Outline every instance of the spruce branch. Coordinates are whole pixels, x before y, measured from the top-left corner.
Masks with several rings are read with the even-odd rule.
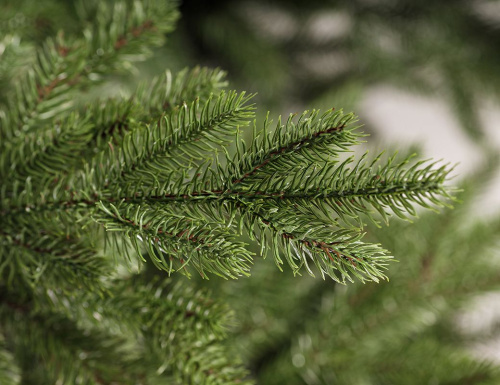
[[[64,382],[76,383],[80,382],[95,385],[114,383],[123,384],[133,384],[139,377],[136,354],[128,348],[124,339],[96,329],[86,329],[71,321],[57,314],[46,312],[46,313],[18,311],[8,317],[3,305],[0,311],[2,324],[9,335],[10,340],[15,342],[17,360],[23,368],[23,380],[49,383]],[[61,365],[70,359],[71,365]],[[127,367],[127,371],[123,373],[123,367]]]
[[[169,71],[148,83],[144,82],[139,85],[135,93],[127,99],[120,98],[99,100],[84,106],[79,112],[95,125],[92,129],[92,139],[87,143],[85,151],[79,151],[81,157],[87,159],[104,150],[109,146],[120,146],[126,134],[134,130],[142,124],[148,125],[156,123],[168,112],[181,108],[186,101],[197,100],[200,104],[204,104],[214,95],[219,95],[226,83],[224,79],[226,73],[220,70],[197,67],[191,70],[185,69],[174,75]]]
[[[110,297],[103,315],[119,320],[123,318],[129,320],[136,327],[142,327],[148,354],[157,365],[157,373],[171,377],[180,383],[186,383],[199,381],[213,384],[238,383],[245,383],[246,372],[235,358],[229,356],[227,351],[218,344],[226,335],[229,326],[234,322],[232,312],[226,307],[210,299],[204,291],[196,291],[181,284],[173,285],[167,282],[160,284],[155,282],[144,285],[139,281],[116,288],[113,297]],[[145,310],[143,301],[145,297],[153,299]]]
[[[109,185],[118,184],[123,184],[123,180],[135,183],[141,181],[140,186],[150,184],[152,187],[161,183],[167,172],[170,179],[172,172],[182,172],[212,157],[208,152],[228,145],[240,126],[245,124],[252,115],[252,105],[245,105],[251,97],[233,92],[226,93],[222,92],[218,97],[210,97],[201,107],[198,100],[192,102],[190,106],[185,104],[168,115],[159,119],[158,123],[148,126],[143,126],[131,132],[124,137],[122,147],[116,150],[112,147],[104,153],[97,156],[94,169],[99,173],[95,176],[109,180]]]
[[[248,274],[248,263],[251,259],[252,253],[248,251],[245,244],[235,240],[235,236],[223,225],[207,222],[205,218],[188,218],[185,213],[177,214],[160,209],[128,204],[106,206],[101,203],[97,205],[105,215],[96,218],[97,222],[103,225],[107,232],[122,232],[130,238],[140,256],[142,249],[142,245],[146,246],[146,250],[151,259],[156,266],[169,272],[180,271],[189,275],[188,267],[194,267],[204,278],[207,271],[224,277],[235,278],[241,274]]]
[[[233,313],[224,305],[210,298],[204,290],[196,290],[180,282],[175,284],[169,280],[154,280],[147,282],[140,276],[133,276],[128,279],[111,281],[109,291],[99,297],[89,292],[80,292],[69,294],[60,292],[54,293],[49,297],[41,297],[45,308],[52,308],[54,313],[72,323],[78,322],[94,334],[112,330],[121,335],[129,336],[130,340],[139,342],[134,352],[127,350],[128,354],[133,353],[133,360],[127,361],[138,376],[148,383],[161,383],[167,381],[182,383],[192,382],[221,384],[248,383],[246,370],[242,367],[238,358],[231,356],[222,342],[226,337],[228,330],[234,323]],[[70,304],[75,301],[87,303],[85,307],[74,309]]]
[[[419,207],[437,210],[453,197],[446,186],[451,168],[431,162],[417,162],[410,159],[354,157],[348,154],[363,138],[353,114],[344,114],[342,110],[312,111],[257,123],[251,95],[226,90],[224,71],[200,68],[165,74],[139,86],[134,93],[82,103],[81,93],[91,90],[116,70],[133,70],[133,62],[144,59],[153,47],[160,44],[178,16],[172,2],[159,0],[120,0],[109,2],[90,0],[76,6],[84,32],[76,36],[60,33],[37,48],[28,46],[33,64],[18,71],[16,88],[0,92],[7,104],[0,109],[0,278],[0,380],[31,383],[145,384],[174,383],[242,384],[251,382],[237,357],[227,350],[224,340],[233,320],[229,308],[186,286],[151,280],[152,271],[141,269],[145,261],[170,275],[177,272],[190,276],[236,278],[249,275],[254,256],[270,256],[281,270],[287,264],[294,274],[318,274],[338,282],[383,280],[392,257],[381,245],[364,242],[365,222],[386,222],[392,214],[407,219],[417,216]],[[17,362],[10,374],[3,371],[3,363]],[[0,64],[0,81],[12,71]]]
[[[252,112],[243,106],[247,99],[242,95],[222,93],[213,103],[210,97],[198,116],[196,103],[189,112],[186,106],[150,129],[139,126],[124,137],[122,150],[110,149],[98,156],[98,160],[108,159],[91,168],[95,179],[84,173],[80,177],[92,180],[91,184],[106,188],[98,193],[82,190],[80,199],[48,202],[36,209],[46,211],[87,212],[109,232],[120,232],[128,235],[140,255],[140,240],[157,266],[170,272],[182,270],[191,263],[203,277],[207,271],[231,278],[246,273],[251,255],[236,238],[244,233],[241,228],[253,229],[253,225],[244,222],[259,220],[260,233],[272,232],[269,237],[260,237],[262,249],[272,249],[277,263],[282,265],[281,251],[294,271],[305,265],[309,272],[308,260],[312,261],[321,273],[343,282],[352,274],[371,279],[384,278],[383,271],[388,258],[380,247],[359,242],[364,224],[363,215],[377,223],[377,215],[386,221],[390,211],[403,218],[416,215],[414,204],[429,208],[441,205],[440,196],[449,196],[443,185],[449,172],[448,168],[418,162],[408,167],[409,158],[395,164],[395,156],[384,162],[378,157],[369,163],[364,155],[351,169],[352,156],[339,164],[336,148],[344,149],[345,136],[328,139],[322,137],[339,135],[339,130],[320,130],[322,117],[307,123],[301,137],[292,137],[292,144],[277,143],[284,151],[268,151],[262,167],[252,166],[239,180],[231,174],[239,160],[250,158],[252,149],[247,150],[248,157],[237,151],[235,158],[224,166],[215,160],[219,173],[209,169],[206,162],[211,150],[230,141],[229,133],[237,137],[240,123]],[[335,161],[322,163],[322,158],[301,169],[289,171],[282,177],[274,179],[260,173],[268,167],[280,167],[281,156],[298,150],[304,160],[313,159],[316,144]],[[257,185],[262,191],[255,190],[254,185],[243,187],[252,178],[265,180]],[[188,216],[187,206],[196,211],[196,221]],[[203,161],[194,174],[191,169],[195,160]],[[171,162],[170,152],[180,154]],[[240,219],[233,221],[238,210]],[[211,207],[209,211],[198,209]],[[180,211],[173,210],[177,204]],[[335,119],[342,121],[336,113]]]
[[[127,99],[116,99],[98,100],[85,106],[82,112],[94,125],[92,132],[92,137],[86,149],[81,152],[81,156],[87,159],[111,145],[119,145],[126,133],[136,128],[141,122],[136,118],[143,113],[143,109],[136,99],[131,97]]]
[[[3,291],[0,296],[0,318],[3,328],[16,348],[17,360],[24,369],[28,364],[31,369],[22,377],[30,381],[45,378],[47,382],[66,381],[94,384],[111,383],[127,384],[146,383],[161,383],[167,381],[224,384],[249,383],[246,372],[237,357],[231,356],[223,344],[228,328],[233,322],[233,316],[227,307],[210,299],[204,291],[197,291],[180,284],[174,285],[168,280],[161,282],[144,282],[144,277],[135,276],[127,280],[109,281],[109,290],[97,296],[91,291],[64,291],[59,288],[34,291],[31,298],[22,301]],[[78,308],[71,306],[75,301],[86,305]],[[28,346],[30,355],[23,353]],[[122,375],[123,368],[127,368],[126,373]]]
[[[55,116],[60,117],[73,108],[75,91],[94,83],[101,75],[134,59],[131,55],[136,54],[135,59],[143,60],[149,46],[161,44],[162,40],[162,33],[170,31],[178,14],[169,2],[150,1],[129,3],[117,2],[111,10],[109,3],[98,2],[98,17],[83,33],[83,39],[66,39],[61,35],[47,41],[41,50],[37,51],[36,63],[27,73],[22,81],[18,83],[8,105],[8,112],[0,115],[0,134],[2,138],[12,138],[29,131],[38,129]]]
[[[0,251],[3,257],[0,266],[0,275],[6,278],[7,285],[18,285],[20,281],[31,287],[41,284],[48,287],[84,287],[99,291],[105,290],[100,280],[112,271],[109,261],[101,256],[97,255],[95,248],[81,239],[75,239],[65,235],[49,233],[45,230],[26,226],[22,231],[15,233],[9,233],[5,231],[0,231]]]
[[[230,172],[239,176],[231,182],[234,186],[257,174],[271,176],[284,169],[300,169],[316,162],[329,163],[334,163],[342,151],[349,151],[350,147],[358,143],[358,138],[363,136],[355,131],[355,127],[345,128],[354,118],[353,114],[345,115],[340,111],[334,111],[333,109],[320,116],[320,111],[305,112],[299,117],[297,122],[293,121],[294,115],[290,115],[285,125],[281,123],[281,117],[279,118],[274,132],[270,132],[271,120],[267,117],[263,125],[263,131],[257,131],[255,124],[253,139],[249,151],[245,152],[238,143],[238,149],[237,156],[230,163]]]
[[[55,121],[51,129],[43,133],[37,132],[26,134],[21,138],[12,141],[12,145],[0,154],[0,177],[7,179],[17,178],[22,184],[29,176],[32,182],[37,182],[46,179],[51,175],[55,177],[61,173],[67,174],[81,162],[80,154],[87,149],[92,136],[92,125],[87,118],[82,118],[74,113],[62,121]]]
[[[259,243],[264,257],[270,250],[279,267],[285,259],[296,274],[303,268],[313,275],[310,263],[322,274],[344,283],[354,274],[363,280],[383,278],[387,256],[382,247],[361,242],[366,217],[373,222],[387,219],[391,212],[406,219],[417,214],[415,206],[438,207],[450,196],[444,186],[450,169],[430,163],[376,159],[370,162],[365,155],[358,161],[344,155],[364,136],[357,130],[355,116],[340,111],[313,111],[290,117],[284,122],[279,118],[274,128],[271,120],[267,117],[260,132],[253,124],[253,136],[248,143],[240,136],[255,114],[250,94],[222,91],[224,73],[219,70],[196,69],[182,72],[174,77],[168,71],[149,86],[142,85],[132,97],[98,102],[70,115],[56,109],[63,105],[57,97],[69,97],[69,91],[92,83],[96,75],[113,69],[121,55],[142,52],[133,42],[154,42],[159,32],[167,30],[175,15],[167,4],[168,20],[154,22],[156,2],[114,4],[115,13],[101,12],[109,5],[92,2],[80,10],[82,21],[97,16],[80,40],[67,47],[60,36],[40,51],[35,68],[13,100],[19,109],[2,115],[10,126],[1,134],[6,138],[0,164],[1,174],[10,181],[1,190],[1,213],[8,225],[3,230],[3,240],[13,246],[29,245],[36,250],[45,250],[57,261],[59,248],[66,250],[56,237],[46,244],[33,243],[24,229],[30,220],[38,221],[39,229],[32,236],[43,232],[61,234],[55,229],[41,225],[42,220],[51,222],[76,238],[85,236],[85,231],[104,229],[108,241],[129,257],[146,252],[156,266],[169,272],[196,270],[205,277],[210,273],[233,278],[247,274],[253,255],[239,239],[248,233]],[[32,123],[40,117],[61,129],[56,136],[50,124],[41,127]],[[118,242],[119,233],[126,238],[126,242]],[[23,140],[15,139],[23,131]],[[43,118],[45,109],[51,112]],[[22,239],[15,237],[20,230]],[[35,111],[38,118],[30,117]]]

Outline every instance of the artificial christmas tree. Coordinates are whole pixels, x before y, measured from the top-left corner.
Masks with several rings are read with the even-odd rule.
[[[191,383],[224,384],[253,382],[241,362],[224,341],[227,329],[236,319],[228,308],[178,275],[235,278],[248,275],[255,256],[270,256],[280,268],[288,265],[295,274],[307,273],[331,278],[337,283],[384,280],[391,257],[378,243],[362,241],[367,222],[387,221],[391,213],[404,218],[417,215],[416,206],[442,207],[450,198],[445,184],[450,168],[407,158],[361,156],[356,159],[347,154],[363,137],[352,114],[343,114],[342,110],[314,111],[283,119],[255,121],[251,95],[227,90],[223,71],[197,68],[172,75],[169,71],[125,96],[101,99],[96,96],[115,71],[133,69],[132,62],[145,59],[149,47],[162,44],[164,34],[172,29],[178,14],[173,3],[161,1],[80,2],[69,30],[39,43],[27,32],[21,41],[13,30],[4,36],[0,78],[2,86],[0,121],[0,214],[1,328],[0,379],[9,384],[136,384]],[[305,366],[306,354],[295,356],[295,367]],[[160,275],[144,267],[143,261],[165,271]],[[37,3],[26,2],[27,15],[38,7]]]

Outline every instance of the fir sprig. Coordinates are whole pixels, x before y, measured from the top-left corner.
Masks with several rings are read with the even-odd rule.
[[[172,382],[222,384],[247,382],[246,373],[222,344],[223,330],[230,321],[225,308],[208,302],[202,295],[179,287],[147,284],[147,276],[125,260],[147,262],[168,273],[199,274],[205,279],[215,274],[227,279],[248,275],[256,252],[247,242],[260,246],[260,256],[271,255],[279,268],[287,264],[295,274],[317,274],[344,283],[356,277],[362,281],[383,279],[390,257],[380,245],[363,242],[365,220],[385,221],[393,213],[406,219],[417,214],[416,206],[431,208],[443,206],[450,197],[446,185],[449,167],[405,160],[360,157],[358,161],[346,154],[365,136],[358,129],[354,115],[336,111],[310,111],[284,120],[256,122],[251,95],[226,90],[223,71],[197,68],[174,75],[168,72],[129,95],[82,102],[81,93],[104,81],[106,75],[116,70],[131,69],[131,62],[143,59],[150,49],[160,43],[178,15],[171,2],[159,0],[94,1],[82,2],[78,11],[84,30],[81,36],[56,35],[35,51],[32,63],[14,89],[0,90],[7,104],[0,109],[0,217],[0,332],[9,342],[13,356],[23,374],[23,382],[110,384],[118,378],[124,384]],[[9,363],[10,357],[0,345],[0,380],[4,374],[1,359]],[[8,72],[0,65],[0,80]],[[65,359],[72,364],[58,367]],[[120,377],[123,366],[130,370]],[[9,378],[16,379],[16,367]]]
[[[442,205],[439,196],[450,197],[443,186],[450,169],[420,162],[408,166],[410,158],[397,163],[394,156],[383,162],[379,157],[369,162],[364,155],[356,164],[352,156],[340,162],[339,153],[348,150],[348,145],[356,143],[360,135],[349,124],[353,116],[331,111],[321,115],[316,112],[304,114],[296,121],[289,119],[286,125],[278,124],[278,129],[273,135],[257,133],[247,150],[239,135],[240,125],[245,125],[252,114],[252,108],[244,94],[222,93],[214,100],[210,96],[200,110],[197,100],[189,107],[185,104],[151,125],[141,124],[127,132],[119,146],[112,145],[89,161],[91,166],[78,174],[78,192],[68,194],[67,188],[57,188],[61,197],[41,205],[34,203],[33,210],[75,212],[84,217],[89,215],[109,232],[120,232],[128,235],[140,255],[140,240],[157,266],[170,272],[194,267],[205,277],[205,270],[223,276],[234,277],[247,272],[251,255],[236,238],[247,231],[261,243],[264,256],[271,249],[279,266],[282,262],[281,251],[295,273],[304,265],[311,274],[308,261],[315,265],[322,274],[343,282],[353,274],[363,279],[383,279],[383,270],[389,258],[380,247],[359,242],[364,224],[363,215],[376,223],[379,217],[386,221],[391,211],[403,218],[416,215],[415,205],[426,207]],[[232,158],[227,151],[221,160],[217,153],[231,142],[231,137],[241,143]],[[294,169],[290,162],[296,152],[298,161]],[[256,150],[262,140],[262,150]],[[54,198],[54,187],[50,186]]]
[[[57,341],[62,352],[70,356],[74,355],[77,362],[73,375],[87,375],[86,369],[90,365],[80,366],[80,362],[93,358],[90,353],[82,358],[81,351],[95,352],[108,350],[112,354],[121,353],[107,370],[112,372],[127,365],[127,376],[122,377],[123,384],[132,384],[139,379],[148,383],[172,382],[176,383],[203,382],[216,384],[237,383],[248,383],[247,372],[242,366],[238,358],[230,356],[220,342],[226,337],[229,326],[234,324],[234,316],[228,307],[209,298],[205,290],[195,290],[180,283],[174,284],[169,280],[145,282],[144,277],[136,276],[128,279],[108,280],[109,290],[99,296],[84,291],[68,294],[56,289],[48,295],[39,293],[38,301],[43,304],[44,316],[27,304],[21,311],[41,321],[58,319],[62,321],[69,338]],[[37,336],[27,332],[24,338],[37,344],[36,354],[51,348],[37,340]],[[71,306],[74,301],[87,305],[76,309]],[[50,343],[57,336],[55,332],[45,340]],[[87,343],[81,339],[82,333],[91,339]],[[40,326],[41,331],[45,327],[50,328],[50,324]],[[108,341],[114,341],[114,345],[109,346]],[[128,336],[127,340],[117,336]],[[116,375],[114,379],[122,378]]]

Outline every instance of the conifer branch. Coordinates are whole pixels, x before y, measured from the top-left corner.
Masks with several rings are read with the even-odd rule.
[[[353,146],[362,140],[354,115],[331,109],[324,113],[314,110],[273,122],[269,117],[257,124],[251,95],[227,90],[224,71],[196,68],[173,75],[168,71],[129,94],[82,103],[81,92],[91,90],[117,70],[133,70],[133,62],[144,59],[172,27],[178,15],[172,0],[87,0],[76,7],[84,32],[76,36],[60,33],[36,49],[31,45],[25,49],[33,63],[19,71],[15,88],[2,91],[0,117],[0,278],[0,383],[142,384],[173,383],[243,384],[252,382],[240,362],[224,345],[226,331],[233,321],[229,308],[207,298],[204,293],[150,278],[155,274],[140,264],[145,261],[170,275],[178,272],[192,277],[193,271],[207,279],[212,275],[233,279],[248,275],[255,256],[252,246],[260,246],[260,257],[271,256],[280,270],[286,264],[296,276],[305,272],[338,282],[383,280],[392,257],[380,245],[363,242],[366,220],[386,222],[392,214],[408,219],[417,215],[418,206],[435,210],[453,199],[447,185],[450,168],[430,162],[348,156]],[[3,62],[0,66],[0,81],[11,72]],[[246,135],[246,128],[253,123],[253,136]]]
[[[295,116],[291,114],[284,126],[279,118],[274,133],[268,131],[272,122],[267,118],[263,126],[263,131],[257,133],[254,127],[254,135],[251,147],[248,152],[238,151],[236,158],[230,160],[230,172],[239,176],[231,182],[235,185],[240,184],[246,179],[258,173],[272,175],[277,171],[283,172],[283,169],[300,169],[308,166],[312,162],[324,162],[328,164],[336,161],[341,152],[348,151],[351,146],[357,144],[360,134],[355,132],[353,127],[344,128],[355,119],[353,115],[343,115],[342,111],[334,111],[333,109],[319,116],[319,111],[306,112],[301,115],[296,123],[292,120]]]
[[[435,169],[433,163],[423,167],[421,161],[407,168],[409,158],[396,165],[393,157],[377,168],[379,157],[368,164],[363,156],[351,170],[347,166],[354,160],[350,158],[343,162],[315,172],[316,164],[311,165],[295,174],[288,174],[285,185],[281,179],[276,187],[272,178],[268,178],[264,191],[244,190],[209,190],[191,191],[192,186],[223,185],[223,181],[214,181],[210,173],[186,184],[186,174],[175,180],[178,171],[171,171],[164,186],[143,192],[123,190],[127,194],[120,197],[106,196],[49,203],[45,208],[51,210],[86,209],[95,214],[96,205],[108,216],[95,218],[109,231],[120,231],[131,237],[139,255],[141,250],[137,240],[143,241],[150,256],[157,266],[170,272],[183,269],[191,260],[203,277],[205,270],[229,277],[247,273],[250,256],[243,246],[234,241],[234,237],[243,233],[229,226],[221,233],[221,225],[214,225],[206,214],[201,214],[196,223],[175,219],[187,213],[173,213],[167,209],[178,204],[212,207],[227,218],[232,215],[225,210],[224,205],[239,205],[254,213],[264,210],[270,214],[263,224],[275,223],[274,232],[279,228],[278,237],[262,243],[263,248],[272,246],[277,263],[282,263],[277,250],[283,251],[289,264],[296,273],[299,267],[307,263],[306,254],[317,266],[319,271],[342,281],[349,279],[349,271],[361,277],[383,277],[382,270],[387,258],[379,259],[386,252],[376,246],[368,246],[358,241],[363,224],[361,214],[376,222],[375,212],[387,221],[388,208],[404,219],[416,214],[413,204],[431,208],[427,200],[436,205],[442,204],[437,197],[446,193],[443,184],[449,171],[446,167]],[[331,238],[340,236],[332,226],[347,230],[346,236],[357,241]],[[338,278],[334,271],[340,269],[342,278]],[[129,152],[130,159],[142,158]],[[309,233],[309,237],[291,235]],[[208,253],[216,256],[212,263]],[[343,246],[330,246],[339,242]],[[171,258],[180,253],[181,258]],[[230,175],[223,180],[232,180]],[[193,238],[192,233],[201,235]],[[106,194],[114,194],[112,189]]]
[[[82,161],[80,154],[88,147],[92,133],[92,126],[86,118],[80,118],[77,114],[73,114],[62,121],[55,121],[51,130],[41,133],[33,133],[24,135],[22,139],[13,140],[11,146],[0,154],[0,176],[6,179],[12,179],[16,178],[22,183],[29,176],[33,182],[43,180],[51,175],[56,176],[62,173],[68,173]]]
[[[156,266],[171,272],[194,267],[204,277],[208,271],[228,278],[246,274],[252,255],[238,239],[247,231],[260,242],[263,251],[271,249],[279,266],[284,257],[295,273],[302,265],[312,273],[307,264],[311,260],[321,272],[343,282],[353,274],[365,279],[381,279],[387,258],[379,245],[367,245],[361,242],[365,216],[377,224],[379,217],[386,221],[391,211],[404,219],[416,215],[415,205],[431,208],[442,205],[442,197],[449,198],[444,185],[450,169],[420,162],[409,165],[410,158],[396,164],[396,159],[367,161],[365,155],[356,163],[353,157],[341,158],[363,135],[356,130],[354,115],[332,110],[306,112],[297,117],[291,115],[283,125],[279,118],[273,133],[267,117],[260,132],[254,122],[254,133],[249,145],[240,137],[241,130],[253,117],[254,107],[245,93],[219,91],[224,82],[222,71],[195,70],[172,77],[168,72],[149,87],[141,86],[134,97],[109,103],[97,102],[87,108],[85,118],[78,112],[60,121],[62,135],[56,137],[48,128],[38,141],[28,127],[23,142],[13,139],[1,159],[2,174],[14,180],[1,190],[1,213],[7,220],[6,234],[23,227],[29,219],[49,220],[64,228],[67,234],[74,233],[76,220],[92,228],[97,222],[114,239],[118,233],[125,235],[138,255],[145,249]],[[141,52],[132,42],[156,31],[146,10],[139,19],[129,16],[126,6],[117,2],[114,15],[102,14],[86,33],[84,42],[63,50],[62,39],[40,53],[38,65],[45,71],[34,70],[46,83],[41,90],[36,77],[23,85],[19,95],[26,95],[28,104],[17,103],[26,117],[53,96],[68,96],[69,79],[82,80],[85,76],[109,70],[124,52]],[[49,75],[64,72],[64,88]],[[85,58],[87,65],[70,67],[77,57]],[[13,138],[18,126],[13,120],[7,138]],[[52,111],[59,105],[57,99],[46,106]],[[234,155],[226,147],[235,142]],[[29,99],[29,90],[39,93]],[[46,121],[56,121],[49,113]]]
[[[178,284],[173,286],[167,283],[159,284],[155,282],[144,285],[139,281],[116,288],[114,295],[107,302],[103,314],[116,320],[127,319],[136,328],[148,325],[143,334],[150,354],[158,366],[157,372],[174,378],[180,383],[188,383],[197,378],[202,378],[207,382],[216,384],[235,383],[248,383],[246,371],[241,367],[238,360],[231,356],[217,344],[227,334],[227,327],[233,323],[233,313],[226,307],[209,299],[203,291],[195,291]],[[153,298],[148,308],[144,311],[143,297]],[[175,364],[171,365],[172,357]]]
[[[141,360],[129,360],[128,364],[139,374],[147,375],[148,371],[154,373],[158,381],[175,381],[179,383],[188,383],[194,379],[200,379],[214,384],[239,383],[248,383],[246,370],[242,367],[238,359],[230,355],[220,343],[226,336],[228,329],[233,323],[233,314],[227,307],[208,297],[205,291],[195,290],[180,283],[174,285],[170,280],[144,282],[144,278],[135,276],[127,280],[114,281],[111,289],[100,298],[85,292],[75,293],[75,297],[69,298],[62,294],[51,298],[51,307],[61,316],[66,317],[69,323],[79,321],[90,326],[91,335],[102,330],[119,330],[126,336],[132,331],[133,338],[141,341],[139,351],[135,351],[134,357],[141,354]],[[86,308],[73,309],[69,304],[74,300],[87,303]],[[147,304],[143,301],[148,298]]]
[[[14,314],[9,320],[2,308],[0,314],[3,326],[10,334],[10,339],[16,342],[17,350],[28,349],[29,355],[18,355],[18,360],[31,368],[32,372],[25,374],[27,378],[39,381],[43,380],[47,382],[68,381],[72,383],[79,381],[94,385],[117,383],[113,380],[119,380],[118,384],[130,384],[137,377],[138,373],[135,354],[126,347],[126,340],[106,333],[96,329],[85,329],[68,319],[53,313],[43,313],[32,311],[28,313]],[[45,368],[42,379],[37,371],[41,366]],[[60,365],[66,360],[71,360],[71,366]],[[102,357],[106,357],[111,360],[103,364]],[[123,374],[123,367],[127,367],[127,372]]]
[[[115,67],[121,65],[121,60],[126,54],[131,60],[131,54],[144,54],[144,50],[151,45],[162,43],[161,33],[171,30],[177,16],[176,11],[169,5],[158,6],[160,2],[152,1],[143,4],[134,1],[133,10],[123,2],[117,2],[112,10],[108,4],[100,2],[97,11],[100,15],[112,15],[110,20],[100,17],[84,33],[84,39],[66,41],[61,34],[55,39],[49,40],[37,54],[36,64],[26,75],[23,81],[18,84],[8,107],[8,113],[0,116],[0,137],[13,138],[20,134],[37,128],[56,116],[61,116],[73,107],[73,98],[75,91],[97,80],[98,75],[108,72]]]
[[[139,181],[143,184],[154,186],[156,182],[164,178],[166,173],[181,172],[197,165],[210,157],[207,151],[212,151],[216,148],[228,145],[240,125],[245,124],[252,115],[252,106],[246,104],[251,97],[247,96],[243,93],[238,96],[235,92],[221,93],[217,98],[209,98],[201,107],[198,101],[194,101],[190,106],[184,105],[170,115],[162,118],[155,124],[151,126],[143,126],[136,130],[131,132],[124,137],[122,148],[116,150],[112,147],[96,158],[94,169],[98,172],[97,177],[108,179],[111,186],[114,180],[123,185],[123,180],[135,183]]]
[[[225,277],[234,278],[241,274],[248,274],[248,263],[251,259],[252,253],[247,250],[245,244],[234,240],[235,236],[223,226],[204,221],[200,218],[192,218],[186,217],[186,213],[181,214],[169,213],[162,210],[154,210],[138,205],[124,205],[107,207],[101,203],[98,207],[107,215],[96,218],[98,223],[102,224],[108,232],[123,232],[131,239],[139,255],[142,251],[141,242],[145,247],[154,264],[159,268],[169,272],[180,271],[190,275],[186,267],[193,266],[203,277],[207,277],[205,271]]]
[[[33,236],[37,229],[24,228],[22,232],[14,234],[4,231],[0,231],[0,251],[3,256],[3,261],[0,265],[0,272],[8,277],[7,283],[11,285],[17,281],[23,280],[30,286],[42,283],[47,286],[72,287],[85,287],[100,291],[104,290],[100,281],[103,276],[109,275],[111,268],[109,262],[105,259],[96,255],[96,251],[89,245],[85,245],[83,241],[48,233],[47,231],[39,232],[37,236]]]

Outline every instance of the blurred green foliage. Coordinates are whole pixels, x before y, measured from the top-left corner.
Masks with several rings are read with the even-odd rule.
[[[221,66],[229,71],[230,79],[246,89],[259,92],[261,97],[269,106],[287,109],[291,106],[328,108],[335,106],[356,110],[364,90],[375,84],[389,84],[415,93],[436,95],[446,100],[470,137],[476,141],[487,144],[478,114],[481,103],[488,98],[494,98],[498,103],[500,94],[500,4],[496,1],[449,0],[445,1],[382,0],[292,1],[283,0],[221,1],[186,0],[181,5],[182,18],[176,36],[190,47],[189,58],[195,63],[202,62]]]

